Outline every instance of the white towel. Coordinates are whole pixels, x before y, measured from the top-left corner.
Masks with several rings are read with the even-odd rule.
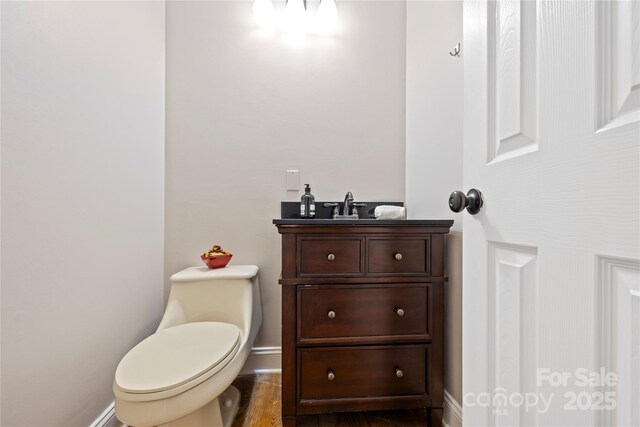
[[[381,220],[401,220],[406,219],[406,207],[387,205],[380,205],[375,208],[374,215],[376,219]]]

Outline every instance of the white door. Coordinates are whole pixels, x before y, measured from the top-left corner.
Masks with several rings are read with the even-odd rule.
[[[467,1],[464,6],[464,190],[477,187],[484,195],[484,206],[476,216],[464,212],[463,356],[464,425],[620,426],[640,424],[640,2],[552,1],[533,2],[495,1]],[[600,367],[617,374],[617,382],[609,374],[604,389],[584,380],[588,373],[595,382]]]

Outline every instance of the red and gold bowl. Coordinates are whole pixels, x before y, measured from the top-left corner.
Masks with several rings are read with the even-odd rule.
[[[230,261],[233,255],[229,254],[227,255],[213,256],[209,256],[201,255],[201,258],[208,268],[213,269],[226,267],[226,266]]]

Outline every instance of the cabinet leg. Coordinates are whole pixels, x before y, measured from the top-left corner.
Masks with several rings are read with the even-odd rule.
[[[295,416],[289,416],[285,417],[282,417],[282,423],[283,427],[296,427],[297,425],[297,417]]]
[[[430,422],[431,422],[430,426],[433,427],[442,427],[443,423],[443,409],[441,408],[433,408],[429,410],[430,414]]]

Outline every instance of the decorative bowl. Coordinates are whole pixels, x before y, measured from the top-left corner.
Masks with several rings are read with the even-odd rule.
[[[233,255],[229,254],[227,255],[213,256],[209,256],[201,255],[201,258],[208,268],[213,269],[226,267],[226,266],[230,261]]]

